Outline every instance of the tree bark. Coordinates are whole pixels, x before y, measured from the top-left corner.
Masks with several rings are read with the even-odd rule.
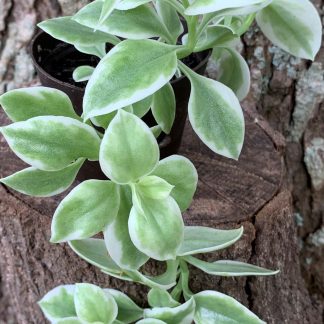
[[[319,171],[324,162],[323,99],[324,87],[322,66],[324,55],[322,50],[314,64],[306,63],[292,58],[272,45],[255,28],[244,37],[242,48],[251,68],[252,80],[251,92],[244,104],[247,123],[246,138],[242,154],[238,162],[216,156],[200,142],[188,124],[180,153],[190,158],[198,169],[199,185],[193,204],[184,216],[186,224],[226,228],[244,226],[245,234],[234,246],[221,252],[204,255],[208,260],[223,259],[235,259],[274,269],[280,269],[280,274],[274,277],[254,278],[223,278],[210,276],[192,268],[191,287],[195,292],[207,289],[217,290],[236,298],[269,323],[320,323],[324,288],[323,270],[323,233],[320,229],[323,221],[323,174]],[[76,256],[65,244],[55,245],[49,243],[51,217],[62,196],[46,199],[37,199],[21,195],[1,185],[0,190],[0,323],[44,323],[44,319],[36,303],[47,291],[58,285],[79,282],[88,282],[125,291],[141,305],[145,306],[147,289],[137,284],[131,284],[108,277]],[[27,49],[37,21],[63,13],[71,14],[86,1],[59,0],[1,0],[0,5],[0,93],[11,89],[37,83]],[[24,167],[23,163],[12,154],[2,138],[0,144],[0,177],[6,176]],[[7,124],[8,120],[1,113],[0,124]],[[323,8],[323,2],[317,0],[318,8]],[[208,72],[213,75],[212,63]]]

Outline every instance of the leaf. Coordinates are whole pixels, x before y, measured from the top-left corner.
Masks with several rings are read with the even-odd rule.
[[[121,0],[117,5],[117,9],[122,10],[127,10],[135,8],[141,5],[145,4],[149,2],[151,2],[151,0]]]
[[[66,117],[46,116],[32,118],[26,121],[19,122],[0,128],[1,131],[14,153],[25,162],[38,169],[45,171],[56,171],[64,168],[79,158],[87,158],[90,160],[98,160],[100,139],[95,130],[91,127],[74,119]]]
[[[190,205],[197,186],[198,178],[197,172],[194,166],[190,161],[190,160],[182,156],[177,155],[173,155],[160,161],[157,166],[154,170],[150,175],[154,175],[166,180],[169,184],[174,186],[173,190],[171,191],[171,195],[176,201],[182,211],[186,210]]]
[[[164,0],[157,0],[155,6],[159,16],[164,24],[167,28],[172,37],[173,44],[176,44],[179,37],[183,32],[184,30],[178,14],[175,8],[173,7],[168,3]]]
[[[154,169],[158,162],[159,158],[159,148],[155,138],[146,124],[136,116],[119,109],[119,112],[110,124],[105,133],[100,150],[100,164],[103,171],[109,178],[118,183],[123,184],[134,182],[148,174]]]
[[[187,256],[183,258],[189,263],[200,269],[205,272],[212,275],[223,276],[265,276],[274,275],[278,273],[279,271],[270,270],[241,262],[224,260],[217,261],[212,263],[206,262],[190,256]]]
[[[119,189],[117,185],[110,181],[94,180],[88,180],[83,182],[71,191],[62,201],[56,210],[53,217],[51,229],[52,233],[51,242],[55,243],[88,238],[102,231],[104,227],[111,223],[117,215],[120,203],[119,194]]]
[[[210,252],[218,250],[223,249],[235,243],[242,236],[243,232],[243,227],[238,229],[230,230],[222,230],[214,229],[206,227],[194,226],[185,226],[184,233],[184,239],[178,253],[179,256],[192,255],[194,254]]]
[[[195,295],[194,297],[196,304],[196,310],[194,320],[196,324],[229,324],[227,323],[236,324],[257,324],[266,323],[261,320],[244,306],[238,302],[233,298],[221,293],[213,291],[204,291]]]
[[[109,293],[105,292],[97,286],[90,284],[83,283],[81,284],[76,284],[74,299],[75,303],[76,312],[80,320],[86,321],[92,323],[97,322],[101,322],[105,324],[109,324],[113,322],[117,317],[118,309],[117,305],[113,297]]]
[[[194,130],[200,138],[212,151],[229,158],[238,159],[243,145],[245,128],[244,123],[244,116],[239,101],[231,89],[221,83],[199,75],[181,63],[180,67],[185,74],[190,79],[191,85],[191,92],[188,109],[189,119]]]
[[[152,308],[157,307],[176,307],[180,305],[180,303],[173,299],[171,295],[165,290],[154,288],[149,291],[148,296],[148,302],[149,304]]]
[[[149,96],[133,104],[133,113],[140,118],[144,116],[150,109],[152,103],[153,97],[154,96]]]
[[[120,0],[104,0],[103,3],[102,9],[100,14],[99,23],[100,24],[102,24],[111,14],[116,7]]]
[[[164,133],[169,134],[171,130],[172,126],[174,122],[176,109],[176,101],[174,92],[172,87],[170,83],[167,83],[166,85],[156,92],[153,96],[152,109],[152,113],[156,121],[161,128]]]
[[[147,319],[143,319],[137,322],[136,324],[166,324],[166,322],[160,320],[148,318]]]
[[[149,129],[151,130],[153,134],[156,139],[161,135],[162,131],[161,127],[158,125],[154,126]]]
[[[193,320],[194,316],[195,308],[195,300],[192,298],[182,305],[173,308],[165,307],[158,308],[158,307],[151,309],[144,309],[144,318],[153,318],[165,321],[167,323],[187,324],[191,324]]]
[[[9,91],[0,96],[0,104],[9,118],[14,122],[25,121],[34,117],[50,115],[57,116],[63,116],[77,119],[81,119],[74,111],[71,101],[67,95],[60,90],[44,87],[31,87],[29,88],[17,89]]]
[[[21,193],[32,196],[39,197],[48,197],[53,196],[59,194],[63,192],[70,187],[74,180],[79,170],[84,162],[84,160],[80,159],[67,167],[61,170],[57,171],[45,171],[39,170],[33,167],[27,168],[5,178],[0,179],[0,182]]]
[[[216,59],[218,67],[217,72],[217,80],[232,89],[232,90],[240,101],[244,99],[248,95],[250,87],[250,73],[249,68],[246,62],[242,56],[235,50],[229,47],[219,48],[215,47],[213,51],[213,57]]]
[[[172,259],[175,259],[177,251],[183,239],[183,229],[184,227],[180,209],[174,199],[170,197],[163,200],[156,200],[146,198],[142,200],[142,206],[144,213],[140,213],[138,208],[133,207],[131,211],[128,224],[130,236],[135,246],[141,251],[152,258],[160,261]]]
[[[166,84],[173,76],[177,67],[176,50],[176,46],[167,45],[153,40],[142,40],[138,41],[130,40],[125,40],[113,48],[101,61],[98,65],[88,83],[86,88],[84,100],[84,113],[86,118],[103,115],[137,102],[145,98],[154,93]]]
[[[136,188],[140,193],[140,194],[147,198],[156,199],[165,199],[169,196],[171,192],[174,187],[164,180],[163,179],[156,176],[147,176],[138,181],[137,185],[136,183]]]
[[[74,47],[80,52],[85,53],[90,55],[94,55],[100,58],[101,60],[106,54],[106,43],[102,43],[100,44],[96,44],[89,46],[85,46],[77,44],[74,44]]]
[[[195,52],[199,52],[212,48],[216,46],[226,46],[230,44],[235,40],[238,39],[238,35],[234,33],[234,31],[229,27],[227,26],[217,25],[215,26],[208,26],[206,30],[198,40],[198,41],[194,49]]]
[[[83,324],[83,322],[76,317],[71,317],[67,318],[64,318],[59,320],[54,323],[56,324]]]
[[[112,295],[116,302],[118,307],[118,313],[117,318],[120,322],[128,324],[128,323],[132,323],[142,318],[143,314],[143,309],[141,308],[132,301],[128,296],[121,292],[117,290],[113,289],[104,289],[105,293],[106,291],[111,295]]]
[[[62,318],[68,317],[72,317],[76,316],[76,313],[74,305],[74,292],[75,290],[73,285],[65,285],[63,286],[59,286],[55,288],[46,294],[38,303],[45,316],[49,321],[54,322]]]
[[[111,275],[115,277],[121,278],[124,280],[131,280],[128,276],[123,274],[123,270],[115,263],[108,253],[105,244],[104,240],[100,239],[86,239],[84,240],[70,241],[69,244],[73,251],[80,257],[94,266],[99,267],[102,271],[107,272]]]
[[[191,3],[191,4],[185,11],[186,16],[187,15],[197,15],[204,14],[212,12],[219,11],[223,9],[243,7],[245,6],[249,6],[260,3],[265,0],[229,0],[225,1],[221,0],[196,0]]]
[[[259,12],[256,17],[257,22],[263,33],[276,45],[280,47],[289,53],[298,57],[313,60],[320,48],[322,39],[322,24],[318,12],[311,2],[307,0],[274,0],[271,4]]]
[[[156,37],[162,37],[168,40],[170,36],[166,28],[160,20],[153,8],[148,5],[142,5],[126,11],[114,10],[105,21],[100,24],[98,24],[101,14],[103,6],[103,0],[97,0],[82,8],[73,18],[74,20],[81,24],[90,28],[96,29],[102,32],[114,35],[126,39],[146,39]]]
[[[72,19],[72,17],[67,16],[65,17],[53,18],[42,22],[38,24],[40,28],[53,37],[62,41],[70,44],[74,44],[86,46],[97,44],[106,43],[106,42],[116,45],[119,41],[119,39],[112,35],[99,31],[95,31],[91,28],[85,26],[79,23]]]
[[[73,72],[73,77],[74,81],[79,82],[81,82],[89,80],[94,70],[94,67],[90,66],[78,66]]]
[[[131,194],[127,187],[120,187],[120,205],[119,210],[117,215],[112,222],[112,223],[107,226],[104,232],[105,242],[108,251],[111,257],[121,268],[129,270],[136,270],[148,261],[149,257],[144,254],[137,249],[134,245],[130,238],[128,230],[128,222],[130,211],[132,207]]]

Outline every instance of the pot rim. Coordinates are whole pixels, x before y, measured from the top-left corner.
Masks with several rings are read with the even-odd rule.
[[[29,46],[29,53],[32,59],[34,66],[40,71],[48,78],[55,82],[58,82],[67,87],[73,90],[78,91],[84,91],[85,89],[86,88],[76,86],[71,84],[67,82],[62,81],[54,77],[46,71],[43,68],[37,61],[35,56],[34,55],[34,51],[36,44],[37,41],[41,35],[47,35],[47,36],[56,39],[50,35],[44,31],[42,30],[38,30],[32,39]],[[198,63],[198,65],[191,69],[196,72],[198,70],[204,65],[207,63],[211,55],[212,51],[211,48],[210,50],[206,50],[199,53],[207,53],[206,57]],[[182,76],[178,78],[169,82],[173,85],[174,85],[178,83],[187,77],[183,75]],[[57,39],[55,40],[57,40],[63,43],[66,43],[62,41]]]

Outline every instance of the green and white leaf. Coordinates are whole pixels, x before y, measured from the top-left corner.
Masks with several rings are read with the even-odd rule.
[[[128,224],[130,236],[135,246],[141,251],[152,258],[161,261],[166,260],[175,259],[177,251],[182,243],[184,226],[180,209],[175,201],[172,197],[168,197],[167,199],[161,200],[150,199],[146,198],[142,200],[143,213],[139,212],[139,208],[133,207],[131,211]]]
[[[70,44],[74,44],[86,46],[91,46],[95,44],[99,44],[108,42],[115,45],[119,42],[118,38],[105,32],[98,30],[94,31],[93,29],[83,25],[79,23],[74,20],[69,16],[64,17],[54,18],[42,22],[38,24],[40,28],[53,37],[62,41]]]
[[[150,109],[152,104],[153,96],[149,96],[145,98],[139,101],[140,102],[133,103],[133,113],[140,118],[142,118]]]
[[[133,302],[128,296],[121,292],[117,290],[113,289],[104,289],[104,292],[108,292],[115,300],[117,304],[118,308],[118,313],[117,318],[120,322],[128,324],[128,323],[132,323],[138,320],[143,317],[143,309]]]
[[[207,273],[212,275],[223,276],[265,276],[274,275],[278,273],[279,271],[270,270],[249,264],[242,262],[233,261],[225,260],[220,260],[212,263],[206,262],[190,256],[187,256],[183,258],[189,263],[203,271]]]
[[[116,8],[120,10],[126,10],[133,9],[141,5],[151,2],[151,0],[122,0],[117,4]]]
[[[76,317],[67,317],[69,318],[64,318],[59,320],[54,323],[56,324],[84,324],[84,322],[83,322]]]
[[[103,171],[109,178],[118,183],[123,184],[134,182],[150,173],[154,169],[158,162],[159,158],[159,148],[155,138],[149,128],[141,119],[134,115],[119,109],[119,112],[110,124],[105,133],[100,150],[100,164]]]
[[[129,189],[124,186],[120,188],[120,207],[117,216],[106,228],[104,232],[105,242],[108,252],[117,265],[124,269],[131,270],[136,270],[148,261],[149,257],[142,253],[136,248],[131,240],[128,230],[128,222],[130,211],[132,207],[131,193]]]
[[[167,83],[166,85],[156,92],[155,92],[153,96],[152,109],[152,113],[156,121],[161,128],[164,133],[169,134],[171,130],[172,126],[174,122],[176,109],[176,101],[174,92],[172,87],[170,83]]]
[[[60,319],[67,317],[75,317],[76,313],[74,303],[74,295],[75,289],[74,285],[66,285],[62,286],[58,286],[46,294],[38,303],[45,316],[49,321],[54,322]]]
[[[157,166],[154,170],[150,175],[154,175],[159,177],[167,181],[170,185],[174,186],[173,190],[171,191],[171,195],[176,201],[182,211],[186,210],[190,206],[192,199],[197,187],[198,177],[197,171],[194,166],[189,159],[182,156],[177,155],[173,155],[160,161]]]
[[[233,298],[221,293],[214,291],[204,291],[195,295],[194,297],[196,304],[196,310],[194,320],[196,324],[229,324],[227,323],[236,324],[259,324],[266,323],[261,320],[254,314],[244,306],[238,302]]]
[[[243,145],[245,129],[244,116],[239,101],[231,89],[219,82],[199,75],[187,67],[181,62],[180,68],[190,80],[191,84],[191,92],[188,109],[189,115],[189,119],[194,130],[200,138],[212,151],[229,158],[238,159]]]
[[[322,25],[321,20],[317,11],[313,4],[307,0],[274,0],[271,4],[258,13],[256,17],[257,22],[263,33],[276,45],[280,47],[289,53],[298,57],[314,60],[315,56],[321,47],[322,37]]]
[[[153,40],[142,40],[138,41],[130,40],[125,40],[113,48],[101,61],[98,65],[88,83],[86,88],[84,100],[84,113],[86,119],[96,116],[107,114],[113,111],[135,103],[151,95],[164,86],[173,76],[177,68],[176,46],[167,45]]]
[[[73,18],[77,22],[89,28],[97,29],[99,31],[127,39],[146,39],[156,37],[162,37],[166,39],[170,39],[170,35],[154,10],[150,5],[142,5],[126,11],[116,10],[112,11],[108,18],[100,24],[98,24],[101,14],[103,6],[103,0],[97,0],[92,2],[79,11]]]
[[[110,15],[116,7],[121,0],[104,0],[103,3],[101,12],[99,20],[99,24],[102,24]]]
[[[51,229],[52,233],[51,242],[57,243],[72,240],[78,240],[88,238],[100,232],[116,218],[120,204],[119,188],[116,184],[110,181],[96,180],[88,180],[83,182],[71,191],[62,201],[56,210],[53,217]]]
[[[173,308],[167,307],[158,307],[151,309],[144,309],[144,318],[153,318],[161,320],[167,323],[187,324],[191,324],[193,321],[195,310],[196,305],[195,304],[195,300],[192,298],[185,303],[179,306]]]
[[[0,179],[0,182],[13,189],[21,193],[32,196],[39,197],[48,197],[56,195],[61,193],[70,187],[74,180],[79,170],[84,162],[84,160],[80,159],[67,167],[61,170],[55,171],[45,171],[39,170],[33,167],[27,168],[5,178]]]
[[[168,182],[163,179],[156,176],[147,176],[139,180],[139,181],[136,185],[136,189],[138,190],[140,194],[146,198],[155,199],[166,199],[170,194],[174,186],[170,185]]]
[[[148,302],[149,304],[152,308],[157,307],[176,307],[180,305],[180,303],[172,298],[172,296],[165,290],[154,288],[149,291],[148,296]]]
[[[213,57],[216,61],[217,65],[217,80],[232,89],[232,90],[240,101],[244,99],[248,95],[250,87],[250,73],[249,68],[245,60],[236,50],[229,47],[225,47],[219,48],[215,47],[213,51]]]
[[[138,324],[168,324],[165,322],[157,319],[147,318],[148,319],[143,319],[135,323]]]
[[[100,44],[96,44],[88,46],[86,46],[78,44],[74,44],[74,47],[80,52],[91,55],[94,55],[100,58],[101,60],[106,54],[106,43],[102,43]],[[120,41],[116,42],[116,44]]]
[[[185,11],[186,16],[187,15],[197,15],[204,14],[231,8],[236,8],[240,7],[249,6],[260,3],[265,0],[229,0],[225,1],[221,0],[194,0],[190,5]]]
[[[89,323],[94,323],[99,322],[105,324],[111,324],[116,319],[118,311],[118,307],[113,297],[107,291],[105,292],[100,288],[96,286],[91,284],[82,283],[75,285],[75,290],[74,299],[76,312],[80,320],[85,321]]]
[[[0,96],[0,104],[9,118],[14,122],[25,121],[34,117],[51,115],[54,116],[63,116],[77,119],[81,119],[74,111],[71,101],[67,95],[60,90],[44,87],[29,87],[31,88],[26,88],[11,90]]]
[[[238,240],[239,240],[243,233],[243,227],[238,229],[230,230],[220,230],[206,227],[196,226],[185,226],[184,231],[184,239],[182,243],[178,252],[178,255],[181,256],[191,255],[201,253],[205,253],[223,249],[233,244]]]
[[[74,81],[79,82],[81,82],[89,80],[91,76],[94,71],[94,67],[90,66],[78,66],[73,72],[73,77]]]
[[[108,253],[105,244],[104,240],[100,239],[86,239],[84,240],[70,241],[69,244],[73,251],[80,257],[91,264],[101,269],[103,272],[108,273],[113,276],[125,280],[132,280],[128,276],[124,274],[122,269],[115,263]]]
[[[183,32],[184,30],[178,14],[175,8],[168,3],[164,0],[157,0],[155,4],[155,7],[159,16],[169,32],[172,37],[173,44],[176,44],[179,37]]]
[[[28,164],[38,169],[46,171],[56,171],[64,168],[79,158],[87,158],[90,160],[98,160],[100,139],[95,130],[91,127],[77,120],[67,117],[49,116],[33,117],[26,121],[17,122],[8,126],[0,128],[1,133],[3,134],[13,152],[21,159]]]

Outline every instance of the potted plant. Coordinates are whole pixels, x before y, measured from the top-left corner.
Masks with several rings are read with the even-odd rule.
[[[201,140],[215,152],[230,158],[238,159],[244,140],[244,117],[237,97],[242,98],[248,92],[246,66],[241,56],[227,43],[247,29],[256,16],[257,22],[269,38],[290,52],[305,58],[313,58],[320,46],[321,26],[317,13],[309,1],[273,0],[227,1],[198,0],[191,2],[170,0],[153,2],[158,7],[168,3],[166,12],[159,20],[175,17],[175,10],[187,20],[189,34],[182,37],[183,43],[179,44],[166,33],[159,40],[145,39],[128,39],[121,41],[101,59],[96,68],[80,67],[73,75],[85,79],[85,71],[90,72],[84,96],[82,118],[76,113],[68,96],[60,90],[38,87],[10,91],[0,97],[0,103],[13,124],[1,127],[1,132],[16,155],[31,166],[0,181],[6,185],[25,194],[44,197],[58,194],[69,188],[86,160],[98,161],[106,179],[85,181],[78,185],[62,200],[53,217],[51,243],[68,242],[74,252],[109,275],[125,280],[138,282],[153,288],[148,297],[152,309],[143,311],[138,308],[136,320],[119,319],[126,311],[118,311],[120,302],[123,306],[132,304],[126,296],[89,285],[61,287],[49,293],[40,303],[45,314],[53,323],[128,323],[139,320],[139,323],[192,323],[213,323],[230,320],[235,323],[263,323],[258,318],[230,297],[214,292],[192,293],[189,288],[189,264],[210,274],[222,276],[271,275],[277,272],[240,262],[219,260],[215,262],[203,261],[193,255],[222,249],[236,242],[242,236],[242,229],[226,230],[185,226],[181,213],[190,206],[198,181],[196,169],[188,159],[174,154],[161,160],[157,137],[166,126],[172,127],[174,109],[173,90],[169,83],[175,74],[183,73],[192,84],[188,108],[190,122]],[[120,23],[122,18],[112,19],[115,12],[124,17],[134,10],[154,10],[146,1],[97,1],[82,9],[71,21],[107,34],[111,37],[127,37],[119,31],[143,35],[130,22],[129,26]],[[197,74],[180,60],[196,51],[201,51],[216,45],[213,55],[222,63],[218,82]],[[140,269],[150,258],[167,263],[166,272],[158,276],[146,276]],[[159,126],[148,126],[140,118],[150,107]],[[95,43],[93,34],[89,39],[89,45],[75,46],[87,50]],[[79,42],[83,35],[77,33],[83,28],[73,28]],[[54,22],[55,30],[62,30],[62,24]],[[102,232],[104,239],[92,237]],[[231,74],[233,64],[239,68]],[[181,295],[186,302],[180,306]]]

